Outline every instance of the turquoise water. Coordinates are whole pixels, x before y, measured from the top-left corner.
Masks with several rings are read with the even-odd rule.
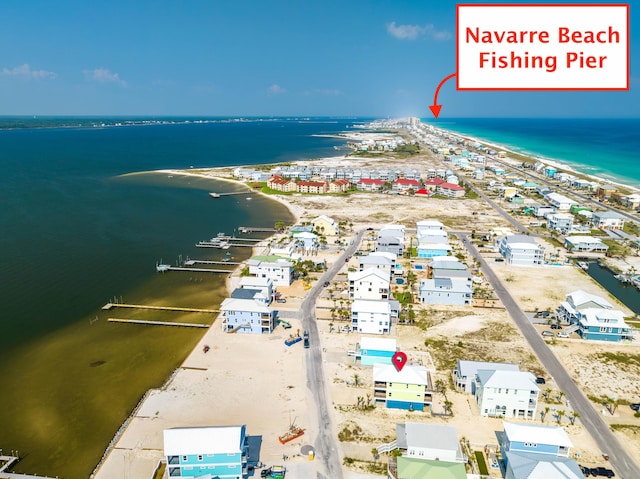
[[[201,124],[179,122],[141,126],[94,128],[83,118],[81,127],[43,128],[52,125],[60,126],[62,120],[50,120],[50,124],[22,124],[15,130],[16,120],[0,119],[0,293],[3,346],[0,358],[0,450],[18,450],[24,458],[16,470],[75,479],[85,479],[97,463],[111,438],[146,390],[161,385],[200,339],[202,332],[185,328],[164,328],[113,324],[106,321],[109,316],[157,320],[203,322],[203,315],[118,310],[106,312],[100,308],[114,297],[129,303],[215,308],[225,294],[223,277],[212,274],[171,273],[160,275],[155,272],[156,261],[175,263],[179,255],[207,259],[218,259],[221,252],[197,249],[194,244],[221,232],[232,233],[239,225],[272,226],[277,220],[291,221],[291,214],[280,204],[257,196],[252,202],[236,195],[211,201],[207,191],[230,191],[235,186],[209,180],[159,174],[125,175],[129,173],[160,169],[256,164],[333,155],[337,139],[310,136],[335,133],[345,128],[345,121],[309,122],[275,120],[243,123],[214,121]],[[234,259],[241,260],[249,254],[248,249],[231,250]]]
[[[551,159],[565,164],[581,172],[640,188],[640,119],[477,119],[447,119],[440,121],[422,120],[427,123],[445,129],[502,145],[514,151],[535,157]]]

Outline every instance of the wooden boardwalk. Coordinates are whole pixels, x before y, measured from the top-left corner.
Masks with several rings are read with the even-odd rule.
[[[108,303],[101,308],[104,310],[109,310],[113,308],[121,308],[142,309],[157,310],[172,311],[185,312],[208,313],[218,313],[221,311],[217,309],[184,308],[186,307],[159,306],[147,305],[126,304],[122,303]]]
[[[108,318],[107,321],[112,322],[120,323],[139,324],[145,325],[164,326],[183,327],[202,328],[208,328],[211,326],[208,324],[191,323],[169,322],[165,321],[145,320],[128,319],[116,318]]]

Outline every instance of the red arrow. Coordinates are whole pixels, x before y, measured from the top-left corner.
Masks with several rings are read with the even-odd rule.
[[[429,107],[433,114],[436,119],[438,118],[442,105],[437,105],[437,100],[440,89],[443,85],[446,82],[457,75],[457,73],[454,73],[444,78],[439,84],[435,92],[433,105]]]

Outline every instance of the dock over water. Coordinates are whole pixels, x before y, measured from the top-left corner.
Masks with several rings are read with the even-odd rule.
[[[15,456],[10,456],[0,455],[0,479],[55,479],[50,477],[38,475],[33,475],[20,473],[16,473],[6,472],[8,468],[11,468],[18,463],[20,458]]]
[[[101,308],[104,310],[110,310],[113,308],[120,308],[143,309],[155,310],[172,311],[185,312],[208,313],[212,313],[216,314],[220,312],[220,310],[216,309],[185,308],[185,307],[160,306],[148,305],[124,304],[125,303],[108,303]]]
[[[147,320],[126,319],[118,318],[108,318],[107,321],[110,322],[122,323],[139,324],[145,325],[164,326],[182,327],[203,328],[209,328],[210,324],[191,323],[169,322],[165,321]]]

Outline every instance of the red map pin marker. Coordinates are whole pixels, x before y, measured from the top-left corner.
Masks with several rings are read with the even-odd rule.
[[[404,352],[398,351],[393,355],[392,360],[392,361],[398,372],[400,372],[403,368],[407,362],[407,356]]]

